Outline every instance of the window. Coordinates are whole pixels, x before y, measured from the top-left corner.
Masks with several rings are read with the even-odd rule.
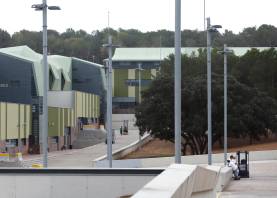
[[[49,70],[49,89],[50,91],[53,87],[54,81],[54,75],[52,70],[50,68]]]

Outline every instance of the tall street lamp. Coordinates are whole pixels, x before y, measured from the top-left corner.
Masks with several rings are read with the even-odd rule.
[[[143,69],[142,68],[142,63],[139,63],[138,66],[139,67],[135,69],[139,71],[139,75],[138,73],[139,77],[139,83],[138,98],[138,103],[141,104],[141,71],[145,70]],[[139,132],[139,145],[141,141],[141,136]],[[139,147],[140,149],[140,144]]]
[[[211,25],[210,23],[210,19],[208,16],[207,21],[207,106],[208,112],[207,110],[208,124],[208,164],[211,165],[212,163],[212,113],[211,94],[211,34],[218,31],[217,30],[217,29],[223,27],[220,25]]]
[[[108,40],[108,44],[105,44],[102,46],[108,48],[108,53],[109,59],[108,57],[108,62],[107,67],[108,65],[107,72],[107,158],[109,162],[109,168],[112,168],[112,141],[113,137],[112,130],[112,50],[114,47],[118,47],[117,45],[113,45],[112,42],[112,36],[109,36]]]
[[[60,10],[60,7],[56,6],[48,6],[47,4],[47,0],[43,0],[41,4],[35,4],[31,6],[33,8],[37,11],[42,11],[43,15],[43,69],[44,67],[43,74],[44,74],[43,79],[43,104],[42,113],[40,121],[41,127],[42,133],[41,131],[42,136],[43,156],[43,166],[45,169],[48,165],[48,115],[47,94],[48,93],[49,85],[48,80],[49,82],[49,71],[47,57],[47,9],[52,10]]]
[[[223,54],[224,56],[224,164],[226,167],[227,161],[227,132],[228,134],[227,127],[227,75],[228,77],[227,68],[227,55],[233,53],[233,51],[229,49],[228,48],[226,44],[224,44],[224,48],[223,51],[218,51],[219,54]]]
[[[174,114],[175,120],[175,124],[174,122],[175,128],[175,163],[180,165],[181,161],[181,0],[175,0],[175,54],[174,85],[174,108],[175,116]]]

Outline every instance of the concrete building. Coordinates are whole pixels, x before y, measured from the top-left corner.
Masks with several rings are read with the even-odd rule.
[[[0,110],[1,111],[0,118],[0,143],[2,151],[7,146],[15,146],[23,152],[36,153],[40,153],[40,136],[39,116],[42,108],[41,103],[43,95],[43,83],[42,79],[43,75],[42,55],[35,52],[26,46],[20,46],[0,49],[0,99],[1,103]],[[98,124],[100,115],[100,107],[105,94],[105,83],[103,66],[75,58],[54,55],[48,57],[49,61],[49,90],[48,94],[49,134],[49,150],[59,150],[62,146],[70,147],[80,128],[84,124]]]

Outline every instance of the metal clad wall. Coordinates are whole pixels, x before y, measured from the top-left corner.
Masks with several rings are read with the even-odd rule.
[[[91,93],[99,95],[101,95],[104,89],[103,81],[101,73],[102,68],[80,61],[73,59],[72,62],[72,90],[74,90],[82,92]]]
[[[34,84],[34,80],[32,78],[32,63],[22,60],[18,59],[14,57],[3,54],[0,53],[0,101],[5,102],[9,102],[25,104],[31,104],[32,94],[32,81]]]

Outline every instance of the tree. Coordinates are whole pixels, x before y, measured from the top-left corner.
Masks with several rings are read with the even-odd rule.
[[[0,48],[7,47],[11,44],[11,37],[9,33],[7,31],[0,29]]]
[[[276,132],[277,122],[275,115],[277,114],[277,102],[272,98],[254,88],[252,88],[240,83],[231,76],[228,80],[229,85],[228,106],[229,110],[228,115],[228,132],[229,137],[251,137],[251,139],[259,139],[259,136],[266,135],[269,130]],[[136,109],[136,123],[141,133],[148,132],[153,136],[162,139],[168,140],[174,142],[174,95],[173,78],[168,75],[161,75],[151,84],[150,88],[142,93],[142,103]],[[182,152],[186,155],[188,148],[194,154],[200,154],[207,153],[207,133],[206,135],[207,126],[206,75],[197,75],[199,76],[189,77],[182,81]],[[213,118],[212,129],[213,143],[221,141],[223,134],[223,76],[214,74],[212,84],[212,93],[213,103],[212,114]]]

